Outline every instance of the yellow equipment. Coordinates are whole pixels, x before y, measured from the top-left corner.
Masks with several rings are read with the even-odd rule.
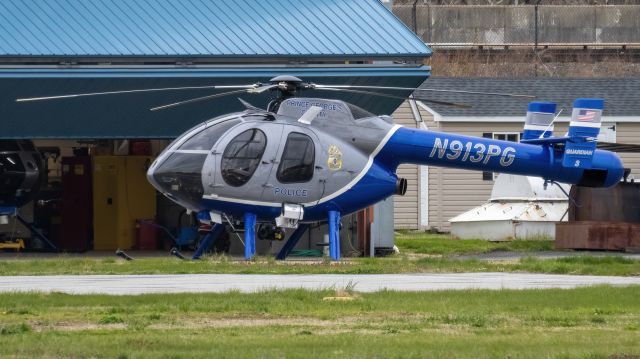
[[[25,245],[23,240],[21,239],[16,240],[18,241],[8,241],[0,242],[0,249],[15,249],[16,251],[20,251],[21,249],[25,249]]]
[[[130,249],[134,247],[136,236],[136,219],[154,219],[156,211],[156,191],[146,180],[146,172],[154,158],[147,156],[95,156],[93,168],[93,213],[94,235],[94,250],[101,250]]]

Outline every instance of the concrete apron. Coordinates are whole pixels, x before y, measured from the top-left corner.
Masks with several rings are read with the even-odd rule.
[[[486,289],[496,290],[505,289],[533,289],[572,288],[596,285],[608,285],[619,286],[640,285],[640,277],[590,276],[510,273],[457,273],[455,274],[386,274],[364,275],[334,275],[330,274],[310,275],[266,275],[214,274],[156,275],[87,275],[31,276],[0,276],[0,292],[60,292],[72,294],[96,294],[125,295],[153,293],[220,293],[236,290],[247,293],[252,293],[275,289],[280,290],[301,288],[310,290],[339,289],[349,288],[359,292],[374,292],[383,290],[406,291],[424,291]]]

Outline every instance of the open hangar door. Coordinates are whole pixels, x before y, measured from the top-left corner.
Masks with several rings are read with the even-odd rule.
[[[56,250],[74,252],[81,252],[92,249],[137,248],[134,218],[155,218],[155,191],[146,181],[146,169],[153,158],[150,140],[140,153],[140,145],[131,152],[122,153],[123,149],[120,144],[120,156],[114,156],[114,141],[34,140],[33,144],[43,159],[39,188],[28,203],[18,209],[19,213],[28,223],[24,225],[17,220],[17,216],[5,216],[5,223],[0,226],[0,236],[10,249],[10,243],[23,242],[29,250]],[[168,141],[152,141],[159,142],[158,148]],[[95,236],[94,228],[100,232]]]
[[[140,140],[136,141],[118,140],[34,140],[45,161],[46,177],[39,191],[28,204],[20,208],[21,214],[49,239],[59,251],[80,252],[88,250],[104,250],[111,251],[118,249],[166,250],[175,245],[172,241],[190,227],[197,233],[198,224],[184,209],[154,190],[146,180],[146,170],[157,154],[168,145],[169,140]],[[348,256],[374,255],[377,251],[389,251],[394,244],[382,243],[379,233],[385,228],[392,232],[387,235],[392,238],[393,234],[392,225],[383,225],[383,218],[391,219],[392,215],[378,212],[389,206],[377,206],[342,218],[341,243],[343,253]],[[327,224],[317,223],[311,225],[292,253],[296,256],[307,257],[319,257],[327,251]],[[30,250],[48,250],[47,244],[31,233],[29,229],[13,219],[0,226],[0,231],[5,240],[23,239]],[[226,239],[210,250],[239,256],[243,250],[242,242],[235,237],[243,236],[233,232],[230,225]],[[289,236],[275,240],[267,235],[259,233],[258,253],[263,255],[278,254]],[[183,242],[184,248],[194,250],[203,234],[191,238],[193,242]],[[159,225],[167,229],[159,231]],[[174,236],[166,236],[167,231]]]

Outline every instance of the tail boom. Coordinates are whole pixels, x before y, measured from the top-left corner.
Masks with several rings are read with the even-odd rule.
[[[621,161],[617,155],[609,151],[595,150],[589,168],[563,166],[563,150],[552,146],[511,142],[401,127],[394,133],[378,156],[389,167],[394,170],[403,163],[515,174],[541,177],[547,180],[593,187],[607,187],[615,185],[622,178],[624,171]]]

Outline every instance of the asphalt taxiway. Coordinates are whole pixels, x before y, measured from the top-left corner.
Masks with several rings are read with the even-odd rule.
[[[608,285],[617,286],[640,285],[640,277],[592,276],[510,273],[476,273],[430,274],[383,274],[361,275],[320,274],[316,275],[255,275],[233,274],[186,274],[164,275],[66,275],[44,276],[0,276],[0,292],[59,292],[73,294],[98,294],[121,295],[156,293],[193,293],[214,292],[219,293],[231,291],[250,292],[257,292],[274,289],[293,289],[300,288],[312,290],[349,288],[361,292],[372,292],[384,290],[403,291],[425,291],[479,289],[526,289],[571,288],[596,285]]]

